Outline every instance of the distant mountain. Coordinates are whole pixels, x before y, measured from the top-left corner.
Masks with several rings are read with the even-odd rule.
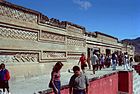
[[[135,48],[135,54],[139,54],[140,56],[140,37],[139,37],[135,39],[126,39],[122,40],[122,43],[127,43],[133,45]]]

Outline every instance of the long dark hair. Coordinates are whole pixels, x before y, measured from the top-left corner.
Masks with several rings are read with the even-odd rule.
[[[0,69],[2,69],[1,63],[0,65]]]
[[[62,67],[63,65],[61,61],[58,61],[54,66],[52,71],[54,72],[58,72]]]

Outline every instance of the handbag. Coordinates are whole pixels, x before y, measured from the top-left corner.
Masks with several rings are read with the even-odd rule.
[[[52,88],[53,87],[52,80],[50,80],[49,84],[49,88]]]

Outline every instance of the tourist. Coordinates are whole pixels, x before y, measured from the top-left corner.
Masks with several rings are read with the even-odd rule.
[[[125,69],[129,70],[129,58],[127,52],[124,54],[124,71]]]
[[[9,82],[8,82],[10,78],[10,75],[8,69],[5,68],[5,64],[3,63],[1,64],[0,77],[1,83],[4,94],[6,94],[5,88],[7,90],[8,94],[10,94],[9,89]]]
[[[84,53],[82,53],[78,63],[78,66],[81,62],[81,68],[83,73],[85,73],[85,67],[87,67],[86,61],[86,57],[85,57]]]
[[[110,54],[107,54],[107,55],[105,59],[105,65],[108,69],[110,67],[111,63],[111,58]]]
[[[73,68],[74,74],[71,78],[69,82],[69,86],[70,86],[69,90],[69,94],[88,94],[88,89],[89,81],[86,75],[81,73],[80,70],[81,69],[77,66],[74,66]]]
[[[51,79],[50,83],[51,85],[51,89],[52,87],[55,94],[60,94],[61,83],[60,80],[60,69],[62,68],[63,64],[62,65],[61,61],[58,61],[53,68],[51,74]]]
[[[91,57],[91,61],[93,70],[93,74],[95,74],[95,69],[97,68],[97,64],[99,60],[97,56],[97,55],[96,51],[94,51],[92,56]]]
[[[112,67],[113,69],[111,70],[116,70],[117,60],[117,56],[115,52],[112,54]]]
[[[2,88],[2,81],[0,76],[0,89],[3,89]],[[2,69],[1,64],[0,66],[0,72]],[[0,90],[0,94],[3,92]]]
[[[91,69],[91,65],[90,61],[91,59],[89,55],[87,58],[87,62],[89,69],[90,71]]]
[[[119,66],[122,66],[123,56],[123,54],[121,52],[119,56],[118,55]]]
[[[100,63],[100,54],[99,50],[95,50],[96,53],[95,53],[98,59],[97,62],[96,67],[96,71],[100,68],[101,64]]]
[[[134,59],[133,61],[133,57],[130,57],[130,61],[129,59],[130,65],[131,70],[132,68]]]
[[[100,71],[103,67],[104,69],[104,66],[105,58],[103,54],[101,54],[100,61]]]

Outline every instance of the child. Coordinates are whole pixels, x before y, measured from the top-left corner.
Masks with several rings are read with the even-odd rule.
[[[70,90],[69,89],[69,94],[88,94],[88,89],[89,81],[86,75],[85,75],[80,72],[80,68],[78,66],[74,66],[73,68],[74,74],[71,78],[69,82]]]

